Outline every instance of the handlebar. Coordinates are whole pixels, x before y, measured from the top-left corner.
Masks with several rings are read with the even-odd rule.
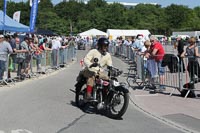
[[[116,77],[122,74],[123,72],[124,71],[120,70],[119,69],[112,66],[108,66],[107,68],[109,71],[108,70],[108,75],[112,77]]]
[[[116,77],[122,74],[123,72],[123,71],[118,69],[118,68],[111,66],[107,66],[108,72],[108,76],[111,77]],[[94,58],[93,62],[94,60],[94,62],[90,67],[90,68],[93,67],[97,67],[97,66],[101,67],[99,63],[98,65],[98,58]]]

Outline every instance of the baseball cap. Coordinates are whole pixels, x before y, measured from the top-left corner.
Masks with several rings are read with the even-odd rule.
[[[138,36],[138,38],[140,41],[143,37],[142,36]]]
[[[0,38],[4,38],[4,35],[0,34]]]

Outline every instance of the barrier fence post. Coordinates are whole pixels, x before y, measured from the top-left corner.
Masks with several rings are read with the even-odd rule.
[[[60,49],[59,48],[55,51],[57,51],[56,58],[56,69],[59,69],[60,67],[60,62],[59,57],[60,53]]]
[[[0,70],[0,74],[1,78],[0,81],[1,83],[5,83],[7,86],[8,84],[7,80],[8,82],[8,74],[9,64],[9,60],[10,54],[4,53],[6,52],[1,52],[0,55],[1,60],[0,61],[0,66],[1,64],[0,68],[1,66]]]

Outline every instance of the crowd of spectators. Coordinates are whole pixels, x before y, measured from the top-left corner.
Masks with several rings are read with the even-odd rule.
[[[135,54],[143,56],[142,57],[145,71],[147,71],[150,76],[150,80],[153,82],[157,81],[159,85],[157,91],[165,91],[165,87],[166,88],[164,84],[166,69],[164,64],[167,62],[168,67],[172,73],[177,72],[182,72],[187,74],[188,72],[189,78],[189,82],[196,83],[200,80],[200,68],[198,60],[199,55],[198,52],[198,42],[196,38],[195,37],[185,38],[180,37],[182,36],[177,36],[177,37],[173,42],[169,43],[159,39],[154,35],[144,36],[141,34],[136,35],[138,36],[132,37],[126,38],[126,39],[122,37],[117,37],[116,40],[111,40],[111,45],[115,47],[116,49],[114,54],[117,55],[123,53],[122,57],[124,53],[126,54],[131,51],[127,51],[130,49],[133,54],[131,54],[131,60],[135,60]],[[172,53],[167,52],[167,55],[165,50],[168,50],[166,46],[166,44],[173,49]],[[111,47],[109,51],[113,52],[112,49]],[[176,55],[179,59],[179,61],[177,60]],[[197,77],[197,80],[194,79]],[[170,69],[175,69],[173,70]]]
[[[98,40],[98,37],[84,38],[80,37],[74,37],[54,36],[52,37],[32,34],[23,36],[16,33],[12,35],[0,35],[0,80],[2,80],[7,66],[6,62],[9,62],[8,66],[13,66],[8,68],[8,78],[12,77],[11,76],[10,72],[17,72],[17,76],[22,80],[30,76],[31,61],[33,58],[36,62],[37,73],[43,73],[42,64],[41,66],[42,61],[41,60],[45,51],[51,53],[52,69],[58,69],[60,64],[66,64],[65,53],[64,49],[70,46],[74,46],[74,52],[72,56],[72,60],[75,57],[76,51],[80,42],[82,41],[86,47],[96,48],[96,40]],[[117,37],[116,40],[110,40],[110,44],[109,51],[114,54],[117,55],[125,51],[135,53],[131,55],[133,60],[135,54],[142,56],[144,63],[144,69],[148,72],[151,81],[153,82],[158,81],[159,83],[158,91],[164,91],[165,87],[163,82],[165,79],[165,69],[163,65],[163,61],[166,54],[164,46],[163,41],[158,40],[156,36],[153,35],[145,36],[141,34],[136,35],[138,36],[130,37],[126,39],[122,37]],[[197,58],[188,58],[188,64],[185,64],[183,59],[188,56],[199,57],[197,44],[195,38],[193,37],[186,39],[177,36],[176,40],[175,45],[170,45],[171,47],[176,46],[173,48],[177,49],[177,55],[180,61],[179,62],[181,67],[180,72],[184,72],[186,71],[189,73],[190,81],[194,82],[195,76],[200,80],[200,67]],[[6,60],[7,54],[10,54],[10,58]],[[128,47],[132,51],[126,51]],[[59,51],[59,63],[58,60],[58,49]],[[116,49],[113,51],[113,47]]]
[[[42,69],[41,61],[43,57],[43,53],[49,52],[51,56],[51,68],[54,69],[58,69],[60,66],[60,64],[65,65],[67,62],[66,57],[66,53],[64,53],[64,49],[71,47],[73,48],[73,52],[71,56],[75,59],[76,43],[76,38],[71,36],[68,37],[64,36],[50,36],[31,34],[22,35],[15,33],[12,35],[5,34],[7,35],[0,34],[0,80],[2,81],[4,77],[7,79],[11,78],[11,72],[17,72],[17,78],[21,80],[23,80],[26,78],[30,78],[31,61],[34,60],[36,61],[37,73],[45,73],[44,69]],[[8,74],[4,74],[6,70],[7,69]],[[9,54],[10,56],[7,55]]]

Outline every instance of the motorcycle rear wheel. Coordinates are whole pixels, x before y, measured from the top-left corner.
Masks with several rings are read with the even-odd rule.
[[[115,119],[118,119],[122,117],[126,111],[128,107],[129,101],[129,95],[128,93],[121,91],[117,91],[119,92],[114,92],[112,96],[112,97],[109,98],[108,115],[107,113],[108,117]]]

